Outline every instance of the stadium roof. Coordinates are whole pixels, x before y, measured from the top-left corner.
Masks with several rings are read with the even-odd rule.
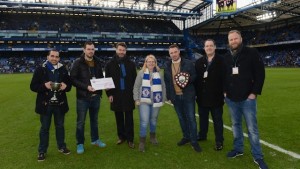
[[[192,29],[197,29],[203,32],[215,30],[222,32],[222,30],[226,30],[234,28],[242,30],[251,28],[256,29],[263,29],[282,26],[294,23],[300,23],[300,0],[272,0],[266,1],[262,0],[258,1],[250,4],[249,5],[239,9],[236,12],[215,14],[214,17],[197,25]]]
[[[27,11],[37,11],[74,12],[79,11],[83,13],[98,14],[104,13],[106,14],[135,15],[140,15],[159,16],[168,17],[173,19],[177,18],[183,20],[189,17],[200,17],[201,14],[200,10],[204,8],[207,5],[212,3],[212,0],[146,0],[49,0],[0,0],[0,7],[6,10]]]
[[[217,13],[209,12],[212,8],[210,6],[214,5],[212,0],[0,0],[0,7],[8,11],[14,10],[21,11],[29,11],[54,10],[60,12],[78,12],[91,14],[104,13],[111,15],[128,15],[161,17],[167,19],[178,19],[183,20],[187,19],[186,23],[194,22],[191,28],[194,30],[209,31],[215,31],[220,32],[235,28],[241,30],[256,27],[268,28],[271,27],[298,22],[300,22],[300,0],[237,0],[238,3],[251,2],[244,7],[238,7],[237,11],[228,13]],[[191,26],[185,25],[186,29]],[[269,20],[265,18],[270,17]]]
[[[168,7],[168,9],[173,10],[181,9],[186,10],[197,10],[197,7],[204,2],[212,2],[212,0],[210,1],[208,0],[204,1],[200,0],[109,0],[110,3],[121,4],[119,5],[124,5],[124,7],[128,7],[128,8],[132,7],[136,5],[141,5],[141,6],[145,5],[160,8]],[[105,2],[108,0],[101,0],[98,2]]]

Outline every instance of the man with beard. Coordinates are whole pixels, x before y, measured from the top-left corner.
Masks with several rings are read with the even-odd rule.
[[[133,111],[135,107],[135,103],[133,97],[133,88],[137,74],[135,64],[136,63],[132,62],[126,54],[127,47],[125,43],[121,42],[116,44],[116,53],[110,62],[106,64],[105,73],[106,77],[112,77],[116,88],[107,90],[106,93],[108,97],[111,104],[111,110],[114,111],[116,120],[117,127],[117,131],[118,139],[116,144],[119,145],[126,141],[127,141],[129,147],[133,149],[135,146],[133,141],[134,139],[134,130],[133,115]]]
[[[265,71],[263,61],[256,49],[248,48],[250,47],[243,46],[241,34],[238,30],[233,30],[228,33],[228,40],[230,49],[230,53],[225,58],[227,67],[227,71],[225,89],[225,100],[229,108],[231,119],[234,139],[233,148],[227,155],[228,158],[234,158],[243,155],[244,150],[243,146],[244,136],[243,138],[242,116],[244,116],[248,132],[252,155],[255,163],[259,166],[260,169],[267,169],[268,167],[264,161],[260,143],[259,140],[259,135],[256,116],[257,112],[257,95],[261,94],[265,77]]]

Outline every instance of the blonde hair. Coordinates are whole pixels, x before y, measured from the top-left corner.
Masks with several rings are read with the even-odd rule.
[[[237,30],[232,30],[228,32],[228,35],[233,33],[237,33],[240,37],[242,37],[241,32]]]
[[[150,59],[153,59],[155,62],[155,66],[157,73],[160,69],[157,64],[157,60],[154,55],[150,54],[146,56],[143,67],[142,68],[144,72],[145,72],[145,71],[147,68],[146,62]]]

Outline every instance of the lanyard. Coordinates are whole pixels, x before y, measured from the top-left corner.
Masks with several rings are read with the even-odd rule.
[[[232,53],[231,51],[232,61],[234,65],[235,68],[237,63],[237,62],[239,58],[239,55],[237,53],[235,58]]]
[[[209,68],[213,62],[215,58],[215,55],[209,63],[208,58],[209,57],[206,57],[207,67],[206,65],[206,70],[207,72]]]

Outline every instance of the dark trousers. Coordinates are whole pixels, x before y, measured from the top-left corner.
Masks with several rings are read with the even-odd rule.
[[[117,132],[119,139],[126,140],[129,142],[133,142],[134,136],[134,130],[133,115],[133,111],[129,111],[127,112],[115,112],[115,115],[117,127]]]
[[[223,143],[224,139],[223,134],[223,121],[222,117],[223,113],[223,107],[206,107],[198,106],[199,120],[200,126],[200,130],[198,136],[201,139],[206,139],[207,137],[209,122],[209,112],[211,112],[211,114],[213,121],[214,127],[215,139],[216,143]]]
[[[39,135],[40,139],[38,150],[39,153],[46,153],[49,145],[49,131],[51,123],[52,115],[53,113],[56,133],[56,137],[57,145],[58,149],[64,148],[66,147],[66,143],[64,142],[65,136],[64,123],[64,119],[65,113],[61,113],[60,111],[60,107],[58,106],[48,106],[47,110],[45,114],[41,114],[40,117],[41,126]]]

